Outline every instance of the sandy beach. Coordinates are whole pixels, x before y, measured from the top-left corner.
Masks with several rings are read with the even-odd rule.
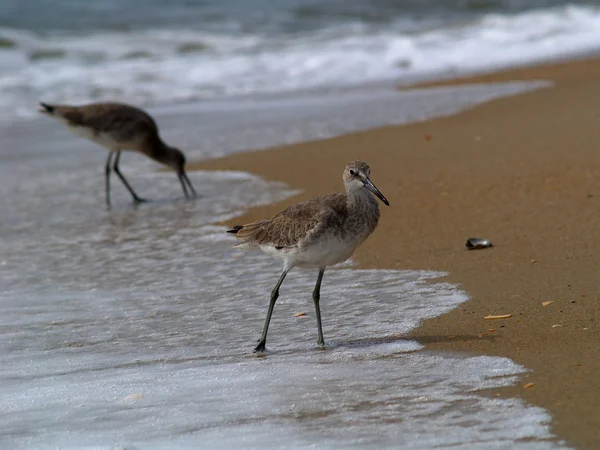
[[[281,181],[304,193],[277,204],[255,208],[234,222],[239,223],[270,216],[291,203],[341,189],[341,172],[349,160],[363,159],[371,165],[372,179],[392,204],[383,208],[379,228],[354,255],[361,268],[425,269],[449,272],[448,281],[459,283],[472,299],[447,315],[426,322],[408,337],[415,339],[432,349],[506,356],[531,370],[518,385],[490,394],[520,398],[549,410],[553,416],[553,433],[577,448],[598,448],[600,444],[600,411],[597,405],[600,388],[600,355],[598,321],[598,269],[600,262],[598,223],[600,216],[600,109],[599,104],[600,60],[585,60],[508,71],[445,83],[474,83],[519,80],[553,80],[555,86],[528,93],[493,101],[455,115],[419,123],[355,133],[335,138],[248,153],[192,164],[192,169],[248,171],[270,181]],[[468,237],[484,237],[494,242],[490,250],[466,251],[464,244]],[[484,320],[485,315],[512,314],[503,320]]]

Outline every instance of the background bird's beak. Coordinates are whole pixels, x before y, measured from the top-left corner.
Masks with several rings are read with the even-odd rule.
[[[363,182],[364,184],[365,189],[366,188],[374,194],[387,206],[389,206],[389,202],[367,176]]]

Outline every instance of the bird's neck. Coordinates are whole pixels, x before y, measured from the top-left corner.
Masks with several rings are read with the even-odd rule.
[[[379,220],[380,214],[378,202],[371,193],[364,188],[361,188],[355,192],[349,191],[347,194],[347,205],[348,209],[347,220],[347,226],[351,226],[354,231],[363,230],[357,236],[360,242],[364,241],[375,229]]]
[[[158,137],[155,141],[148,143],[150,150],[151,157],[158,162],[166,165],[170,165],[170,163],[173,158],[173,152],[171,148],[167,145]]]
[[[373,196],[366,188],[360,188],[355,190],[349,190],[347,193],[347,201],[348,209],[352,211],[352,210],[359,211],[363,213],[370,211],[379,211],[379,206],[377,200]]]

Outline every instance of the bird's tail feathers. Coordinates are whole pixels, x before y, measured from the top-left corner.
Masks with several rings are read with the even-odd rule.
[[[227,233],[237,234],[243,227],[243,225],[237,225],[232,228],[233,229],[227,230]]]
[[[262,220],[241,226],[239,225],[228,231],[230,233],[236,234],[236,238],[244,243],[246,243],[253,246],[261,244],[268,240],[269,233],[266,230],[269,220]]]
[[[41,102],[40,103],[41,108],[40,108],[39,112],[52,115],[53,114],[54,114],[56,108],[54,106]]]

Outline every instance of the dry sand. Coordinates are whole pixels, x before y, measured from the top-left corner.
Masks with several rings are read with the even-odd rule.
[[[453,116],[405,126],[389,127],[330,139],[238,155],[193,165],[196,169],[243,170],[305,190],[303,194],[281,203],[253,209],[235,223],[270,216],[293,202],[342,189],[341,172],[346,162],[360,158],[371,164],[373,180],[390,201],[391,207],[383,207],[380,226],[354,256],[363,268],[428,269],[450,272],[449,281],[459,283],[473,298],[447,315],[426,322],[409,336],[434,349],[507,356],[531,370],[518,385],[491,395],[516,396],[548,409],[554,417],[553,432],[578,448],[600,448],[600,231],[600,60],[588,60],[515,70],[453,82],[471,82],[543,79],[556,81],[554,87],[513,97],[499,99]],[[493,241],[494,248],[467,252],[464,246],[467,237],[484,237]],[[508,320],[483,320],[488,314],[513,314]]]

